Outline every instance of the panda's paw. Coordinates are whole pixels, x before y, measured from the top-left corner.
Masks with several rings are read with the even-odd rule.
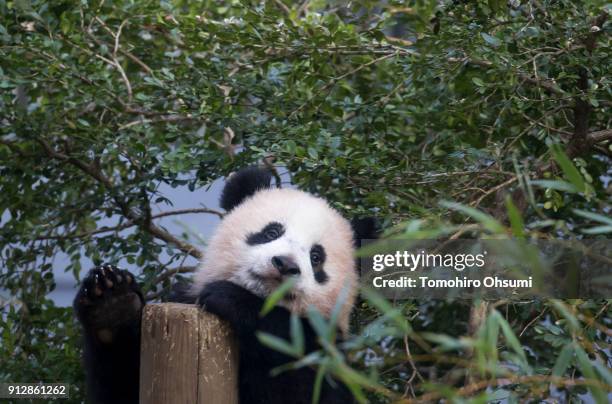
[[[239,333],[243,331],[247,332],[254,331],[259,314],[263,303],[262,299],[240,286],[228,281],[218,281],[207,284],[200,293],[198,301],[204,310],[216,315],[222,319],[228,321],[234,330]]]
[[[99,334],[101,340],[106,335],[112,335],[114,330],[118,327],[139,321],[144,301],[138,285],[133,275],[129,272],[110,265],[101,265],[92,269],[83,280],[74,301],[74,308],[78,319],[84,326]]]

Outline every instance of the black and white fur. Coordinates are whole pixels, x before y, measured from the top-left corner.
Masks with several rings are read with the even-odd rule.
[[[312,307],[328,317],[341,293],[345,302],[338,318],[338,326],[343,336],[346,332],[357,289],[357,275],[353,253],[354,234],[350,224],[322,199],[298,190],[270,188],[271,174],[265,169],[247,168],[231,176],[222,192],[221,206],[228,211],[209,243],[200,270],[195,274],[193,287],[177,300],[194,302],[229,323],[238,338],[240,355],[239,394],[241,403],[311,403],[315,372],[310,367],[287,371],[271,377],[271,370],[295,359],[262,345],[254,334],[259,331],[290,341],[290,313],[299,314],[303,327],[306,354],[320,349],[314,329],[304,317],[306,310]],[[138,403],[139,385],[140,319],[145,302],[134,277],[128,272],[109,265],[93,268],[84,280],[74,302],[76,314],[83,327],[84,341],[84,355],[90,401],[97,403]],[[294,277],[296,282],[287,297],[263,318],[259,314],[265,298],[288,277]],[[337,403],[352,402],[352,396],[339,381],[324,380],[320,397],[320,403]],[[361,232],[354,237],[371,239],[375,231],[375,222],[365,219],[352,223]]]

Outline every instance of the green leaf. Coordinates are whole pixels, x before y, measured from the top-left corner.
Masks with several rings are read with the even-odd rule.
[[[290,334],[292,342],[293,347],[298,354],[298,356],[303,356],[305,351],[304,338],[304,333],[301,320],[299,316],[294,313],[291,313],[290,324]]]
[[[497,38],[486,33],[482,32],[481,35],[484,40],[489,44],[496,48],[500,46],[501,45],[501,41]]]
[[[479,331],[482,333],[478,336],[483,339],[484,339],[486,348],[489,354],[497,361],[497,346],[499,335],[499,323],[497,317],[491,315],[488,316],[484,325]]]
[[[515,204],[514,204],[510,195],[507,195],[505,201],[509,219],[511,224],[511,228],[513,233],[515,237],[520,238],[525,238],[525,226],[521,215]]]
[[[266,299],[264,303],[260,312],[260,316],[264,316],[270,312],[274,307],[293,287],[297,281],[296,279],[291,277],[286,280],[269,295]]]
[[[61,17],[60,28],[62,32],[62,33],[67,34],[71,31],[72,27],[72,20],[65,14],[67,13],[63,13]]]
[[[329,324],[319,311],[313,308],[312,308],[307,311],[307,315],[310,322],[318,336],[322,337],[323,340],[326,340],[325,336],[331,332],[330,329],[333,325]]]
[[[581,192],[584,192],[586,189],[586,185],[582,176],[578,170],[565,153],[559,144],[552,144],[550,149],[555,159],[560,166],[563,171],[565,176],[572,185]]]
[[[558,313],[562,315],[568,322],[572,331],[577,332],[581,329],[580,324],[578,320],[572,313],[568,308],[565,303],[557,299],[551,299],[550,302],[555,309],[556,309]]]
[[[368,288],[363,288],[361,292],[363,296],[371,305],[375,307],[386,316],[393,320],[396,326],[400,328],[404,333],[408,334],[412,332],[412,328],[405,318],[402,314],[401,310],[395,308],[383,297],[378,293]]]
[[[596,213],[588,211],[577,209],[572,209],[573,212],[579,216],[586,218],[599,223],[612,226],[612,218]]]
[[[323,379],[328,369],[329,365],[329,359],[321,363],[318,367],[313,387],[312,404],[317,404],[319,401]]]
[[[548,188],[571,193],[575,193],[580,192],[574,185],[564,181],[560,180],[530,180],[528,184],[538,186],[544,188]]]
[[[503,334],[508,344],[513,350],[521,359],[523,369],[529,374],[532,372],[530,367],[524,350],[517,337],[513,331],[509,324],[506,320],[497,310],[493,310],[491,315],[495,316],[501,328]]]
[[[553,376],[559,377],[563,376],[570,364],[574,354],[574,343],[569,343],[565,345],[559,354],[551,372],[552,377]]]
[[[574,348],[576,355],[578,365],[584,377],[597,382],[598,380],[597,374],[593,365],[589,359],[586,353],[581,346],[575,343]],[[606,393],[598,386],[589,383],[588,387],[591,393],[595,397],[596,402],[600,403],[604,403],[608,402]]]
[[[611,369],[606,366],[607,365],[599,361],[595,361],[593,364],[594,368],[598,371],[599,374],[603,379],[605,383],[612,386],[612,373]]]
[[[260,342],[264,345],[272,349],[280,352],[292,357],[299,357],[300,353],[288,342],[283,339],[271,334],[266,333],[262,332],[257,332],[256,335]]]
[[[484,87],[485,85],[485,84],[482,79],[481,79],[477,77],[473,77],[472,80],[473,83],[479,87]]]
[[[483,227],[493,233],[505,233],[506,230],[505,227],[491,216],[483,212],[476,209],[459,203],[448,201],[441,201],[440,204],[442,206],[449,209],[458,211],[467,215],[471,217],[483,225]]]
[[[612,226],[608,225],[603,225],[605,226],[596,226],[586,229],[579,230],[583,233],[592,235],[603,234],[612,233]]]
[[[461,350],[473,347],[473,344],[469,340],[465,339],[460,339],[449,336],[448,335],[432,333],[425,332],[420,334],[420,336],[429,341],[439,344],[442,351],[446,351]]]

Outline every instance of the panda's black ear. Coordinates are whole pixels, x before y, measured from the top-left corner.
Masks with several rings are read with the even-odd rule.
[[[351,220],[351,224],[353,231],[354,237],[354,241],[356,246],[360,246],[360,241],[368,239],[378,239],[380,232],[380,222],[376,218],[372,217],[365,217],[361,218],[355,218]]]
[[[362,240],[368,240],[377,239],[380,234],[380,224],[379,220],[373,217],[364,217],[360,218],[355,218],[351,220],[351,224],[353,231],[353,242],[355,248],[360,248],[362,245]],[[361,269],[362,260],[356,259],[356,268],[358,276],[361,276]]]
[[[272,175],[270,171],[264,168],[252,166],[240,170],[229,177],[222,192],[220,200],[220,206],[225,210],[229,211],[240,204],[247,198],[253,195],[259,190],[269,188],[271,183]]]

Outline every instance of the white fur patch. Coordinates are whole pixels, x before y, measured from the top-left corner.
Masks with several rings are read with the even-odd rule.
[[[339,327],[347,332],[349,316],[355,300],[357,287],[352,231],[349,222],[323,200],[308,193],[292,189],[266,189],[258,192],[231,211],[222,221],[209,242],[200,268],[195,275],[193,293],[197,294],[205,284],[219,280],[229,280],[262,297],[266,296],[282,282],[271,262],[273,256],[290,256],[299,266],[301,273],[296,276],[297,283],[292,291],[294,299],[281,303],[288,309],[302,315],[312,305],[325,316],[329,317],[342,291],[344,302],[339,318]],[[249,246],[246,241],[249,235],[259,232],[270,222],[278,222],[284,226],[285,232],[279,239],[263,244]],[[310,250],[315,243],[324,247],[326,258],[323,268],[329,278],[324,284],[316,282],[310,260]]]

